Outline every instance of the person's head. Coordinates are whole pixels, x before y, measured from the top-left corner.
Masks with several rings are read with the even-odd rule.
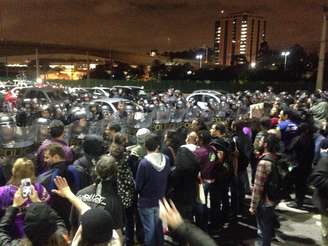
[[[142,128],[138,130],[136,134],[137,142],[137,144],[142,145],[144,145],[146,137],[152,132],[148,129],[146,128]]]
[[[262,130],[268,130],[272,127],[271,120],[269,117],[262,117],[260,120],[260,126]]]
[[[273,105],[273,106],[270,111],[270,115],[271,117],[275,117],[279,116],[279,109],[278,105]]]
[[[103,155],[98,161],[96,164],[96,176],[102,180],[104,180],[116,177],[117,173],[117,163],[116,159],[112,156]]]
[[[63,138],[64,134],[64,125],[62,121],[58,120],[54,120],[50,123],[49,130],[49,131],[51,138],[57,139],[58,138]]]
[[[9,181],[8,183],[13,185],[18,186],[20,185],[22,179],[29,178],[30,178],[32,183],[34,183],[36,179],[35,174],[35,169],[34,165],[32,161],[26,158],[19,158],[14,162],[12,170],[12,176]]]
[[[180,142],[178,138],[179,136],[177,131],[175,130],[168,130],[165,135],[164,137],[164,141],[167,146],[171,147],[176,151],[178,149],[179,145]]]
[[[207,129],[205,124],[203,120],[199,119],[194,119],[191,124],[191,130],[195,131],[199,131],[202,130]]]
[[[117,106],[117,110],[120,112],[124,112],[125,110],[125,103],[122,101],[120,101]]]
[[[57,224],[58,216],[54,210],[45,203],[34,203],[27,207],[26,210],[24,220],[24,232],[27,238],[31,243],[33,245],[42,246],[40,245],[49,246],[64,246],[68,245],[67,240],[68,236],[62,232],[57,231]]]
[[[272,154],[279,152],[280,148],[280,141],[278,137],[276,135],[267,133],[261,138],[259,142],[259,146],[263,148],[265,152],[274,153]]]
[[[145,147],[148,153],[149,152],[155,152],[159,151],[161,143],[161,140],[159,136],[155,134],[152,133],[146,137],[145,143]]]
[[[126,134],[120,133],[116,133],[113,138],[113,143],[123,146],[126,146],[128,142],[128,138]]]
[[[122,145],[116,143],[112,143],[109,148],[109,152],[111,156],[113,156],[116,160],[120,160],[124,157],[125,147]]]
[[[113,138],[115,134],[120,132],[121,130],[121,129],[120,125],[116,124],[112,124],[114,125],[108,125],[105,130],[105,135],[108,139],[113,140]]]
[[[89,134],[91,135],[86,135],[82,145],[83,152],[87,155],[92,158],[97,158],[101,156],[101,155],[105,153],[105,150],[103,138],[97,135],[95,135]]]
[[[280,111],[279,118],[281,121],[284,121],[292,118],[293,114],[293,112],[289,109],[284,109]]]
[[[196,132],[194,131],[190,132],[187,136],[185,141],[186,143],[187,144],[192,144],[197,145],[198,143],[198,137]]]
[[[48,166],[51,166],[55,164],[60,162],[65,161],[65,153],[62,147],[63,146],[61,146],[57,144],[51,144],[47,146],[44,152],[44,160]]]
[[[207,130],[201,130],[200,132],[199,130],[198,136],[199,144],[200,146],[204,145],[208,145],[209,144],[211,140],[211,136],[209,131]]]
[[[109,212],[102,208],[92,208],[84,213],[81,217],[82,234],[81,235],[81,245],[95,246],[98,245],[108,245],[112,238],[113,224],[113,218]]]
[[[210,133],[212,137],[220,137],[224,136],[225,132],[226,132],[226,128],[224,124],[220,123],[215,123],[217,124],[213,124],[210,130]]]

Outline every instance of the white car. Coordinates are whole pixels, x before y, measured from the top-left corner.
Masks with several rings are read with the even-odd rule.
[[[222,92],[210,90],[198,90],[196,91],[195,91],[187,97],[187,101],[195,101],[199,107],[203,110],[207,110],[208,108],[208,103],[213,100],[220,105],[221,101],[220,97],[225,94],[222,93]]]
[[[92,101],[101,107],[104,106],[108,106],[110,113],[113,113],[118,111],[118,103],[122,101],[123,103],[124,101],[125,105],[129,105],[133,106],[134,111],[138,111],[142,110],[142,107],[130,100],[122,98],[105,98],[101,99],[97,99]]]
[[[110,97],[111,93],[110,88],[106,87],[94,87],[90,88],[84,88],[86,89],[92,94],[98,97],[98,98],[105,97],[107,98]]]

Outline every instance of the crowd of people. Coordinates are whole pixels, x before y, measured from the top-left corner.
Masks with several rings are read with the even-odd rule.
[[[227,222],[236,221],[248,214],[255,215],[257,223],[258,245],[269,246],[280,223],[274,209],[281,200],[287,201],[290,207],[299,208],[303,207],[310,184],[315,188],[314,203],[322,214],[322,236],[328,239],[328,197],[326,192],[328,188],[328,144],[326,122],[328,114],[327,92],[318,91],[314,93],[299,90],[292,95],[287,93],[274,94],[270,89],[264,92],[240,92],[233,94],[222,94],[219,102],[208,101],[206,109],[200,108],[196,101],[187,101],[180,91],[169,90],[165,93],[151,93],[148,98],[138,98],[139,112],[122,101],[117,105],[118,111],[111,114],[106,107],[100,107],[88,99],[73,101],[62,106],[66,109],[52,106],[42,108],[26,102],[11,113],[0,115],[0,143],[1,147],[0,164],[0,245],[132,245],[139,244],[159,246],[164,244],[164,235],[168,235],[177,245],[216,245],[210,234],[217,231]],[[246,198],[247,193],[251,198],[250,205]],[[255,104],[262,104],[258,107],[251,107]]]

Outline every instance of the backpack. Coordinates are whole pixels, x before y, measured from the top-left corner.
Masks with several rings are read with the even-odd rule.
[[[273,159],[273,158],[267,155],[263,157],[259,160],[263,160],[268,161],[272,163],[271,170],[271,171],[264,185],[264,193],[268,196],[269,200],[277,204],[281,201],[285,193],[285,189],[284,182],[286,176],[287,176],[288,172],[286,172],[286,165],[288,165],[287,159],[285,158],[281,155],[277,155],[277,159]]]

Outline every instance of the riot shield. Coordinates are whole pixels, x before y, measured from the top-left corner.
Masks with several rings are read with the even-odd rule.
[[[170,110],[165,107],[159,107],[156,111],[156,116],[155,120],[154,120],[152,125],[152,129],[157,132],[161,132],[166,129],[169,124],[170,120]]]
[[[89,121],[88,124],[88,132],[86,133],[96,135],[103,136],[105,124],[106,121],[104,120],[99,120],[97,121]]]
[[[16,126],[11,124],[1,124],[0,127],[0,145],[3,146],[11,146],[15,144]]]
[[[137,129],[146,128],[150,128],[152,124],[152,117],[151,113],[137,112],[134,115],[134,128]]]
[[[170,120],[169,124],[167,128],[170,129],[176,129],[183,125],[184,115],[185,117],[185,112],[186,112],[184,108],[177,108],[175,107],[171,109],[170,114]]]
[[[70,145],[78,146],[81,145],[82,142],[85,137],[88,133],[88,123],[86,119],[85,118],[81,118],[81,119],[75,121],[71,124],[70,125],[70,142],[69,140]]]
[[[3,124],[0,128],[0,132],[1,140],[0,145],[1,147],[0,152],[0,156],[8,157],[12,158],[25,157],[32,153],[34,150],[34,141],[35,131],[34,127],[30,126],[23,127],[11,126],[4,127]]]
[[[42,144],[45,140],[49,138],[49,128],[50,120],[45,118],[40,118],[38,119],[37,119],[33,125],[34,125],[35,130],[34,143],[38,146]]]

